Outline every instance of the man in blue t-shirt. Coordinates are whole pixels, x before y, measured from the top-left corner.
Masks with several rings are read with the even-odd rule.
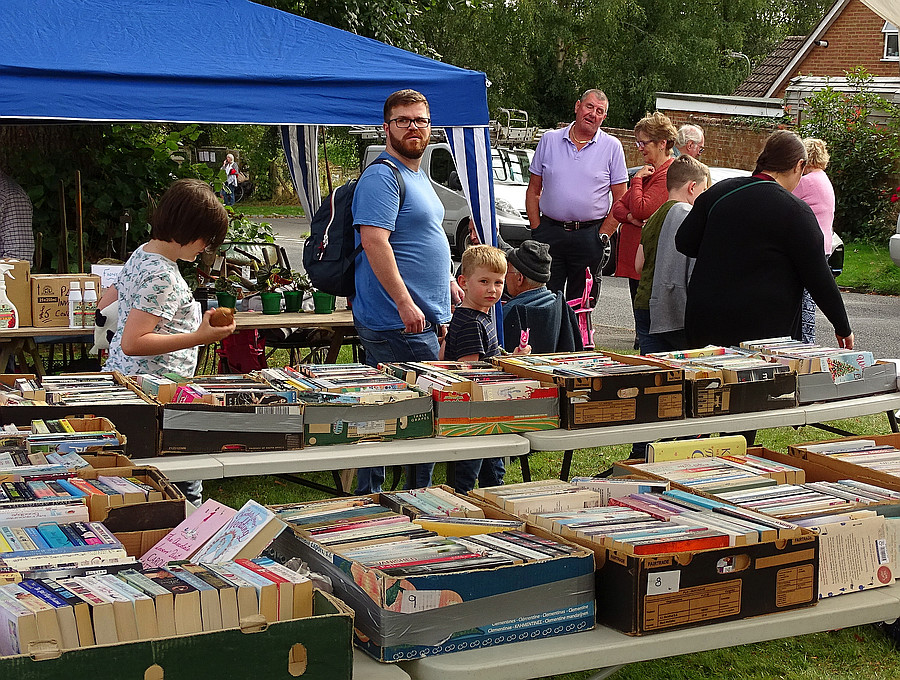
[[[356,294],[352,300],[354,320],[358,335],[365,350],[367,363],[374,366],[384,362],[438,360],[439,339],[451,317],[451,293],[457,302],[462,299],[462,290],[450,277],[451,265],[449,245],[442,226],[444,211],[426,173],[420,170],[421,158],[431,136],[430,110],[426,98],[419,92],[407,89],[392,93],[385,102],[383,127],[387,138],[386,151],[380,156],[394,164],[404,180],[405,196],[401,207],[399,186],[391,169],[382,164],[371,165],[365,170],[356,187],[352,207],[354,225],[358,228],[357,243],[363,245],[364,253],[357,259],[355,272]],[[356,494],[379,492],[384,478],[384,467],[358,469]],[[407,478],[407,487],[427,486],[430,482],[431,465],[423,465]]]

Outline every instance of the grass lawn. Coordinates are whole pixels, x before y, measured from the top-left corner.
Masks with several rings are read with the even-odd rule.
[[[884,244],[876,245],[860,242],[850,242],[845,244],[845,258],[843,271],[837,280],[839,286],[858,292],[869,293],[869,292],[892,295],[900,295],[900,267],[896,266],[890,258],[886,240]]]
[[[301,205],[272,205],[264,202],[244,201],[235,206],[236,212],[255,217],[304,217],[305,213]]]
[[[682,656],[630,665],[614,675],[617,680],[674,680],[702,678],[713,680],[785,678],[791,680],[884,680],[900,677],[900,657],[895,652],[892,640],[877,626],[862,626],[821,633]],[[205,495],[236,508],[251,498],[263,504],[273,504],[323,498],[331,495],[295,483],[287,477],[259,476],[206,481]],[[577,450],[573,459],[572,475],[591,475],[607,469],[614,461],[627,458],[631,449],[630,445]],[[785,453],[790,444],[834,438],[830,433],[807,426],[798,428],[776,428],[759,431],[756,444]],[[833,422],[838,428],[862,434],[886,434],[890,432],[886,416],[882,414]],[[533,479],[546,479],[557,476],[561,468],[563,452],[531,453],[530,464]],[[505,481],[512,483],[523,481],[518,460],[512,460]],[[331,486],[333,482],[331,472],[299,475],[305,479]],[[552,676],[552,680],[586,680],[594,671]],[[280,350],[273,355],[270,365],[281,365],[287,360],[286,351]],[[445,465],[437,465],[434,476],[435,483],[442,483],[446,477]],[[350,349],[345,346],[338,361],[344,363],[350,360]],[[835,628],[840,628],[840,621],[835,621]]]

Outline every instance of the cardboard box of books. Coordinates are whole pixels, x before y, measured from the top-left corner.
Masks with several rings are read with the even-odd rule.
[[[432,400],[424,391],[366,365],[353,363],[349,364],[305,364],[277,369],[264,369],[258,372],[259,376],[269,384],[280,389],[295,389],[303,406],[303,422],[304,446],[323,445],[429,437],[435,436]]]
[[[789,446],[789,453],[793,464],[812,467],[824,478],[828,479],[827,475],[841,479],[851,479],[900,492],[900,434],[854,436],[825,441],[804,443]]]
[[[99,482],[117,494],[91,493],[82,500],[88,505],[92,521],[101,521],[114,532],[174,527],[185,518],[185,496],[158,469],[146,466],[100,469],[84,468],[78,471],[78,476],[88,488]]]
[[[620,481],[600,478],[570,483],[552,480],[476,490],[482,498],[527,518],[529,531],[537,526],[594,551],[596,562],[597,621],[632,635],[660,632],[701,624],[731,620],[816,604],[817,598],[818,543],[813,533],[790,524],[734,508],[718,514],[698,504],[694,508],[674,491],[639,491],[623,496]],[[626,484],[646,486],[647,480],[629,480]]]
[[[584,352],[580,353],[494,357],[493,362],[505,371],[534,380],[551,381],[560,387],[561,428],[573,429],[679,419],[684,417],[683,391],[684,385],[682,371],[636,356]]]
[[[593,558],[590,552],[564,542],[508,530],[510,520],[494,517],[470,519],[478,527],[462,527],[467,518],[435,516],[413,520],[375,503],[378,496],[278,506],[273,509],[293,528],[277,537],[268,550],[280,560],[299,556],[314,570],[331,577],[337,595],[355,610],[357,644],[377,659],[390,662],[587,630],[594,625]],[[342,518],[354,520],[343,537],[326,525]],[[501,524],[502,532],[488,533],[488,520]],[[425,522],[432,529],[426,530],[417,521]],[[405,535],[408,540],[390,540]]]
[[[789,337],[742,342],[741,347],[757,352],[773,361],[789,366],[798,376],[798,399],[801,404],[866,396],[897,391],[897,366],[892,362],[877,361],[871,352],[827,347],[795,340]]]
[[[461,436],[525,432],[559,428],[559,404],[558,389],[554,383],[531,380],[500,371],[487,362],[405,362],[379,366],[387,373],[430,392],[434,401],[435,433],[440,436]]]
[[[158,376],[134,376],[143,389],[151,389],[161,405],[161,451],[164,455],[168,453],[212,453],[224,451],[257,451],[298,449],[302,447],[303,413],[295,391],[276,389],[250,375],[214,375],[195,377],[178,381],[174,388],[159,383]]]
[[[690,417],[702,417],[797,407],[797,375],[789,366],[770,362],[753,355],[750,351],[716,346],[709,346],[698,349],[651,354],[651,358],[665,365],[682,368],[684,372],[686,412]]]
[[[352,676],[352,646],[353,612],[337,598],[317,590],[314,594],[312,616],[265,624],[254,617],[242,622],[236,627],[184,636],[168,637],[64,650],[60,642],[45,640],[33,622],[34,615],[23,613],[15,630],[19,647],[13,655],[0,657],[0,676],[24,680],[52,680],[76,677],[90,677],[96,680],[120,680],[124,678],[161,678],[203,680],[219,680],[223,678],[238,680],[290,680],[298,676],[312,680],[350,680]],[[241,659],[252,659],[252,663],[235,662]]]
[[[107,418],[127,440],[126,453],[132,458],[148,458],[158,455],[159,441],[158,405],[142,394],[123,376],[116,372],[66,374],[58,376],[43,376],[40,380],[40,386],[46,396],[45,400],[28,400],[16,403],[8,400],[4,404],[0,398],[0,423],[7,424],[11,423],[21,428],[30,427],[33,420],[56,420],[63,418],[98,417]]]

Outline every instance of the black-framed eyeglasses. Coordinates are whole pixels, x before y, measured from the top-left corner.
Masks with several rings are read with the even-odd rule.
[[[408,129],[412,124],[417,128],[428,128],[431,124],[431,119],[424,117],[411,118],[403,117],[388,120],[389,123],[394,122],[399,129]]]

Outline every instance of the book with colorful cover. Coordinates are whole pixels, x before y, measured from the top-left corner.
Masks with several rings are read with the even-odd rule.
[[[204,503],[141,557],[142,564],[147,568],[165,566],[168,562],[187,559],[201,548],[236,515],[237,511],[211,499]]]
[[[242,508],[208,541],[202,547],[191,559],[194,564],[205,563],[216,564],[229,561],[241,556],[242,549],[249,544],[256,535],[261,533],[272,521],[284,526],[270,510],[252,500],[248,500]]]

